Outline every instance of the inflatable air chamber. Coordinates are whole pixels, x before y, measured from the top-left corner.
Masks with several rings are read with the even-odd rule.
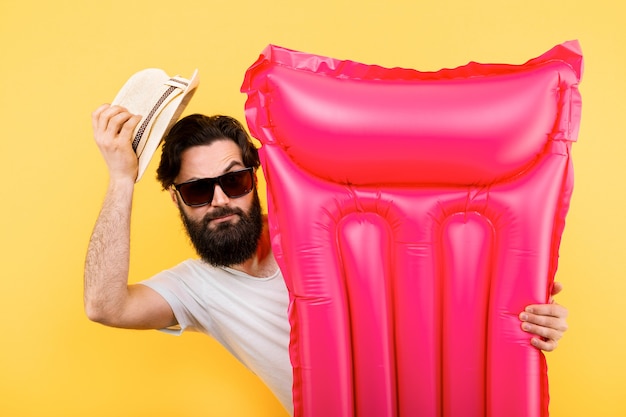
[[[530,345],[530,336],[521,330],[518,314],[529,304],[547,302],[557,266],[558,251],[573,184],[571,145],[577,138],[581,108],[578,84],[582,74],[582,58],[577,41],[567,42],[522,65],[477,64],[431,72],[366,65],[269,46],[247,71],[241,91],[247,93],[246,116],[251,133],[262,142],[261,157],[269,192],[268,203],[273,248],[290,292],[291,358],[294,369],[294,415],[302,417],[544,417],[548,415],[547,370],[543,353]]]

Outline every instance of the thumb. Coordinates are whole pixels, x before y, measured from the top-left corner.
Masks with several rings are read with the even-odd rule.
[[[551,293],[550,301],[551,303],[554,302],[553,297],[560,293],[563,289],[563,285],[559,282],[554,282],[552,286]]]

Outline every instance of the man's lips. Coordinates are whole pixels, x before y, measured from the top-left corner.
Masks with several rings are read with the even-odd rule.
[[[235,216],[233,215],[235,214],[228,214],[226,215],[225,215],[213,218],[212,221],[218,222],[227,220]]]
[[[235,209],[230,209],[222,208],[210,213],[206,214],[204,218],[204,223],[206,226],[211,225],[216,225],[221,223],[230,222],[236,222],[238,217],[242,217],[243,213]]]
[[[226,213],[224,214],[215,216],[211,216],[209,223],[215,223],[213,224],[225,222],[234,219],[237,214],[235,213]]]

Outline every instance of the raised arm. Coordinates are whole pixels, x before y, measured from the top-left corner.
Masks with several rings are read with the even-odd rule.
[[[116,106],[102,105],[92,115],[94,137],[107,165],[109,173],[109,184],[103,205],[93,230],[87,252],[84,276],[84,296],[85,310],[89,319],[109,326],[139,329],[163,328],[176,324],[175,318],[169,305],[157,292],[143,285],[128,285],[130,249],[130,223],[134,185],[137,174],[137,158],[131,146],[132,133],[140,118],[129,113],[126,109]]]

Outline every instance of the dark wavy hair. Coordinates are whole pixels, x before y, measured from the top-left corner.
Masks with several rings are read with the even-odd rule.
[[[161,158],[157,171],[157,177],[164,190],[174,184],[174,180],[180,171],[182,153],[193,146],[208,145],[217,140],[229,139],[235,142],[241,150],[244,166],[258,168],[260,164],[258,152],[242,124],[232,117],[223,115],[207,116],[199,114],[193,114],[179,120],[171,129],[164,139]]]

